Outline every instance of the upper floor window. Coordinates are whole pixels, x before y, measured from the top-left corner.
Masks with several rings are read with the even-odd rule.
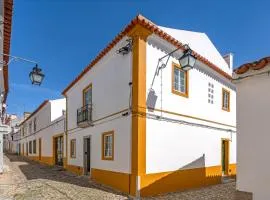
[[[188,72],[183,70],[182,70],[180,66],[174,63],[173,62],[172,67],[173,65],[172,70],[173,68],[172,72],[173,76],[172,77],[172,92],[181,96],[188,97]]]
[[[114,156],[114,133],[112,130],[111,132],[107,132],[102,134],[102,146],[103,152],[102,159],[105,160],[113,160]]]
[[[36,154],[36,140],[33,140],[33,154]]]
[[[37,126],[36,121],[36,117],[35,117],[33,122],[33,126],[34,132],[36,132]]]
[[[83,106],[87,105],[91,105],[92,103],[92,84],[90,84],[90,85],[86,87],[83,91]]]
[[[214,102],[214,84],[213,84],[209,82],[208,85],[208,103],[213,104]]]
[[[29,125],[29,132],[31,135],[32,131],[32,122],[30,122]]]
[[[227,90],[223,88],[222,91],[222,109],[229,112],[230,110],[230,92]]]
[[[71,139],[70,142],[70,157],[72,158],[76,158],[76,139]]]
[[[30,141],[29,144],[29,153],[32,154],[32,141]]]

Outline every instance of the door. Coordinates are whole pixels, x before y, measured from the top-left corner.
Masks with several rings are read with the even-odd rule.
[[[24,151],[24,142],[22,145],[22,154],[24,157],[25,152]]]
[[[41,144],[42,146],[41,138],[39,138],[39,160],[41,160],[41,151],[42,147]]]
[[[228,175],[229,169],[229,140],[222,140],[222,174],[224,175]]]
[[[90,137],[85,137],[84,140],[84,147],[83,145],[84,151],[84,175],[89,175],[90,173],[90,167],[91,169],[90,162],[91,154],[90,150],[91,150],[90,144],[91,142]]]
[[[63,166],[63,136],[58,136],[60,137],[56,137],[54,140],[55,144],[55,164],[61,166]]]
[[[18,155],[21,155],[21,144],[19,142],[18,147]]]
[[[28,141],[26,144],[26,156],[28,156]]]

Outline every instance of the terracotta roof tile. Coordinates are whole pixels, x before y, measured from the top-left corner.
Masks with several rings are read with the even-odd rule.
[[[12,22],[13,4],[13,0],[4,0],[4,31],[3,36],[4,34],[3,43],[3,53],[5,54],[9,54],[10,50],[10,42],[11,34]],[[4,102],[6,102],[7,94],[9,89],[8,78],[8,66],[6,65],[5,64],[3,68],[4,80],[5,94],[4,98]],[[9,57],[7,56],[3,56],[3,59],[4,63],[8,63],[9,59]]]
[[[259,70],[263,69],[266,65],[270,63],[270,56],[266,57],[265,57],[257,61],[251,62],[252,63],[247,63],[242,65],[236,69],[235,68],[234,73],[240,75],[245,73],[251,69],[254,70]]]
[[[122,30],[106,48],[102,50],[96,58],[78,75],[63,91],[62,94],[65,95],[67,91],[75,85],[84,75],[86,73],[105,55],[112,49],[117,42],[121,40],[124,36],[128,34],[133,27],[138,24],[146,28],[161,38],[162,38],[173,45],[177,48],[182,48],[184,51],[184,44],[174,38],[173,37],[162,30],[155,24],[141,15],[138,15]],[[193,51],[193,55],[197,56],[197,59],[204,63],[218,73],[224,77],[228,79],[232,79],[231,75],[228,74],[222,70],[217,66],[208,60],[197,53]]]
[[[24,120],[19,124],[19,126],[23,124],[35,114],[43,108],[49,101],[50,100],[47,100],[43,101],[43,103],[39,105],[39,107],[34,111]]]

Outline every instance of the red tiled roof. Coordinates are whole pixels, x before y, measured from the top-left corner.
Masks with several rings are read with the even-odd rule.
[[[49,101],[50,100],[46,100],[44,101],[43,102],[43,103],[39,105],[39,107],[29,115],[26,119],[22,121],[19,125],[20,126],[29,119],[35,114],[43,108]]]
[[[270,56],[266,57],[265,57],[257,61],[251,62],[252,63],[247,63],[242,65],[236,69],[235,68],[234,73],[238,74],[239,75],[246,73],[249,69],[255,70],[259,70],[263,69],[266,65],[270,63]]]
[[[5,54],[9,54],[10,50],[10,45],[11,31],[12,23],[13,5],[13,0],[4,0],[4,20],[3,41],[3,53]],[[4,98],[4,102],[6,102],[7,94],[9,89],[8,78],[8,65],[4,65],[3,69],[4,83],[5,93]],[[8,63],[9,59],[9,57],[4,55],[3,58],[4,63]]]
[[[107,47],[101,51],[98,55],[81,73],[63,90],[62,94],[65,95],[67,91],[75,85],[84,75],[85,74],[102,58],[125,36],[131,31],[133,27],[138,24],[149,30],[153,33],[157,35],[161,38],[165,40],[173,45],[177,48],[183,47],[182,48],[184,51],[184,44],[180,42],[165,32],[161,29],[155,24],[143,16],[142,15],[138,15],[113,39],[111,43],[109,43]],[[199,54],[193,50],[193,54],[197,57],[197,59],[204,63],[218,73],[226,78],[231,79],[232,77],[210,61]]]

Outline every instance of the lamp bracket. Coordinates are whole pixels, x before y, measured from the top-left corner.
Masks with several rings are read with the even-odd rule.
[[[130,51],[131,53],[132,47],[132,39],[128,39],[126,40],[127,44],[116,51],[117,54],[122,54],[123,56],[129,53]]]

